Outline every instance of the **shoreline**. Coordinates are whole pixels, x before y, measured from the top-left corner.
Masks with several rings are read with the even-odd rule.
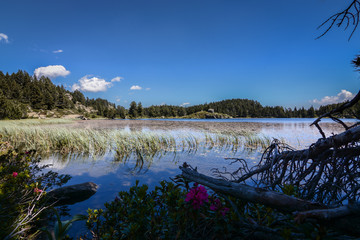
[[[94,119],[89,121],[77,120],[72,123],[65,125],[68,126],[78,128],[103,129],[117,129],[128,128],[132,131],[145,129],[154,130],[182,130],[186,129],[193,130],[215,132],[222,132],[239,133],[244,132],[259,133],[263,128],[274,129],[280,129],[287,125],[295,124],[304,128],[313,129],[317,130],[315,126],[310,126],[311,123],[307,122],[234,122],[222,122],[200,121],[172,121],[159,119],[153,120],[149,119],[145,120],[131,119],[126,119],[116,120],[104,119],[98,120]],[[328,132],[340,133],[345,130],[340,124],[332,122],[320,122],[320,125]]]

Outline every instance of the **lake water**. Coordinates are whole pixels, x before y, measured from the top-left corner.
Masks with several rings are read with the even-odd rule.
[[[43,164],[52,164],[51,170],[64,174],[70,174],[72,178],[67,185],[76,184],[90,181],[94,182],[100,186],[97,193],[89,199],[83,202],[68,206],[70,215],[85,214],[88,208],[103,208],[103,204],[114,199],[119,191],[127,190],[138,180],[143,184],[148,184],[151,190],[160,180],[166,180],[180,173],[178,166],[185,162],[195,167],[201,172],[210,175],[213,168],[219,168],[236,169],[236,166],[229,166],[230,161],[224,158],[229,157],[243,158],[252,166],[260,160],[262,150],[251,150],[243,149],[237,152],[217,148],[209,149],[205,148],[189,153],[185,152],[169,153],[161,157],[155,157],[151,162],[145,162],[143,168],[136,167],[136,159],[130,159],[126,161],[114,161],[114,153],[109,152],[101,156],[71,156],[61,159],[56,155],[43,160]],[[230,119],[218,120],[162,119],[152,120],[137,120],[133,122],[128,120],[114,120],[109,128],[120,128],[130,131],[157,132],[166,133],[178,136],[185,133],[200,135],[207,131],[211,131],[224,125],[231,129],[244,128],[264,137],[281,139],[295,148],[300,149],[307,147],[321,137],[317,128],[309,126],[315,119]],[[332,124],[330,120],[323,120],[323,128],[328,137],[344,130],[336,124]],[[82,223],[76,223],[69,235],[78,236],[85,228]],[[190,128],[191,124],[202,124],[203,128]],[[345,120],[350,123],[356,120]],[[103,127],[94,124],[95,128]],[[170,122],[176,125],[166,125]],[[136,128],[132,124],[136,122]],[[121,122],[121,126],[116,125]],[[215,124],[213,128],[211,124]]]

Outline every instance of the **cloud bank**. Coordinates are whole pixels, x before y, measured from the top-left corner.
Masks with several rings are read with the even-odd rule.
[[[48,77],[52,79],[60,76],[64,77],[70,74],[70,71],[66,70],[66,69],[64,66],[60,65],[51,65],[44,67],[40,67],[36,69],[35,68],[34,75],[38,78],[42,76]]]
[[[79,84],[74,84],[72,87],[72,91],[79,90],[86,92],[96,92],[105,91],[112,86],[112,83],[100,78],[96,77],[91,77],[91,75],[86,75],[79,80]]]
[[[322,100],[315,99],[311,101],[312,103],[320,105],[324,105],[331,104],[340,103],[345,101],[350,100],[354,97],[354,94],[346,90],[342,90],[335,96],[326,96],[321,99]]]
[[[5,43],[6,43],[10,42],[8,40],[8,36],[6,34],[2,33],[0,33],[0,41],[5,41]]]
[[[120,82],[123,78],[118,76],[114,78],[110,81],[109,82],[104,79],[97,77],[92,77],[92,75],[86,75],[79,80],[78,83],[73,84],[72,89],[72,91],[79,90],[86,92],[98,92],[105,91],[109,88],[113,86],[113,83],[118,82]]]

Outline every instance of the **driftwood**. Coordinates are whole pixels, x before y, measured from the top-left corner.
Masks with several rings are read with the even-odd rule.
[[[70,205],[79,202],[86,200],[96,193],[98,188],[98,185],[92,182],[87,182],[85,183],[67,186],[59,188],[50,191],[46,194],[46,198],[47,196],[49,202],[54,204],[54,206]]]
[[[314,209],[325,208],[320,204],[304,200],[297,198],[273,191],[267,190],[262,188],[254,187],[244,184],[229,182],[221,179],[217,179],[198,173],[197,171],[187,167],[180,167],[183,176],[188,179],[193,181],[204,185],[209,187],[215,191],[238,198],[256,203],[264,204],[270,207],[283,211],[291,213],[295,211],[302,211]]]
[[[345,103],[316,119],[312,124],[317,127],[322,137],[306,149],[296,150],[290,146],[275,139],[264,152],[258,165],[249,168],[245,160],[230,158],[241,167],[233,172],[214,170],[214,174],[218,179],[198,173],[195,169],[185,163],[181,168],[183,177],[206,186],[225,196],[231,196],[252,203],[265,205],[286,214],[291,213],[294,221],[299,223],[310,220],[320,222],[340,231],[360,236],[360,229],[352,227],[360,224],[360,127],[358,123],[348,126],[337,116],[360,101],[360,91],[352,100]],[[319,124],[323,117],[328,117],[344,127],[344,132],[332,136],[326,137]],[[285,186],[291,186],[296,193],[297,198],[280,193]],[[358,65],[360,65],[360,59],[357,58]],[[263,232],[271,232],[268,228]],[[244,223],[244,227],[251,228]]]
[[[358,236],[360,235],[360,229],[352,227],[360,222],[360,203],[355,203],[335,208],[331,208],[320,203],[305,200],[291,196],[286,195],[278,192],[261,188],[251,186],[244,184],[226,181],[226,180],[213,178],[200,173],[186,165],[184,166],[179,166],[182,172],[182,176],[188,179],[213,189],[215,192],[235,197],[246,201],[265,205],[285,213],[293,213],[295,222],[300,223],[305,221],[308,219],[316,219],[336,229]],[[270,230],[266,228],[262,229],[257,226],[252,226],[242,223],[242,226],[255,229],[259,231],[264,231],[270,233]]]

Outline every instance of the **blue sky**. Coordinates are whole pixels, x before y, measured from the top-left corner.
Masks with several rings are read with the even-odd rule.
[[[62,84],[70,90],[78,89],[91,98],[101,97],[128,108],[130,101],[142,102],[144,106],[165,104],[178,105],[192,105],[234,98],[244,98],[258,100],[262,105],[296,107],[324,104],[349,98],[359,90],[359,78],[350,62],[359,51],[360,29],[349,42],[350,30],[333,29],[321,39],[314,39],[323,32],[316,28],[332,14],[346,7],[349,1],[327,0],[263,0],[257,1],[241,0],[120,0],[116,1],[66,0],[59,1],[51,0],[6,0],[0,2],[0,71],[12,73],[20,69],[33,74],[49,76],[55,84]]]

